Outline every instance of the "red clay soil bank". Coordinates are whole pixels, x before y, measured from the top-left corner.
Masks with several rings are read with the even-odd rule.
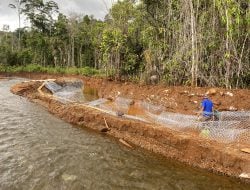
[[[38,73],[21,73],[19,74],[14,74],[14,76],[18,76],[33,79],[44,79],[66,77],[72,77],[84,80],[84,84],[92,87],[98,89],[99,97],[110,98],[114,98],[118,95],[137,100],[145,100],[150,103],[158,105],[162,105],[165,109],[165,111],[179,113],[194,115],[198,110],[202,99],[202,95],[209,91],[210,97],[215,105],[215,109],[221,111],[250,110],[250,90],[248,89],[229,90],[221,88],[207,88],[195,87],[197,88],[181,86],[173,87],[169,87],[162,85],[140,85],[128,82],[123,82],[111,81],[106,79],[98,78],[87,77],[72,75],[72,76],[40,74]],[[6,74],[2,74],[2,76],[6,76]]]
[[[83,127],[87,127],[99,131],[106,126],[105,119],[110,129],[107,134],[126,141],[133,146],[138,146],[169,158],[188,164],[188,165],[201,168],[218,173],[225,174],[229,176],[236,177],[243,173],[250,173],[250,155],[239,150],[247,147],[240,147],[240,145],[228,144],[226,145],[196,136],[190,134],[174,131],[165,127],[160,126],[114,116],[102,112],[92,108],[83,106],[76,104],[63,104],[49,96],[38,93],[37,89],[43,82],[29,82],[15,85],[11,90],[15,94],[26,97],[32,101],[40,104],[44,106],[52,113],[66,121]],[[95,84],[97,87],[102,79],[87,79],[84,80],[88,82],[96,80]],[[108,82],[104,81],[104,82],[109,90]],[[110,83],[115,87],[116,83]],[[104,90],[101,92],[105,95]]]

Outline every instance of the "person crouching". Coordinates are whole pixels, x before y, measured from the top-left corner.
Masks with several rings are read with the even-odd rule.
[[[213,103],[206,94],[203,97],[203,99],[201,103],[201,108],[200,113],[202,113],[202,117],[198,119],[201,121],[209,121],[213,119]]]

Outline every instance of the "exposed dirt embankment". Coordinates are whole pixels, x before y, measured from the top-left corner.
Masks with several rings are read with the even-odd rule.
[[[215,109],[222,111],[250,110],[250,90],[248,89],[229,90],[221,88],[203,88],[197,87],[197,88],[181,86],[177,87],[169,87],[162,85],[140,85],[128,82],[123,82],[111,81],[106,79],[77,76],[51,75],[46,74],[28,73],[14,74],[17,76],[33,79],[46,79],[50,78],[71,77],[82,79],[86,85],[90,86],[97,89],[100,97],[109,98],[114,98],[118,96],[130,98],[137,100],[143,100],[153,104],[160,105],[164,106],[165,110],[166,111],[186,114],[195,115],[199,109],[203,94],[208,93],[215,105]]]
[[[189,165],[205,169],[211,171],[236,177],[243,173],[250,173],[250,157],[248,153],[243,153],[238,145],[230,144],[225,145],[190,134],[174,131],[167,128],[152,124],[131,120],[116,116],[113,116],[87,106],[76,104],[63,104],[53,98],[44,92],[46,95],[39,93],[37,90],[42,83],[43,82],[34,82],[23,83],[15,85],[11,90],[14,93],[25,97],[44,106],[52,113],[70,123],[100,131],[108,125],[110,129],[107,134],[123,140],[134,146],[138,146],[148,150],[179,161]],[[156,89],[151,91],[150,87],[136,87],[132,84],[126,84],[127,87],[121,87],[121,83],[109,82],[105,80],[97,79],[84,78],[84,82],[101,89],[99,93],[104,96],[109,96],[116,92],[131,94],[135,98],[143,97],[144,93],[156,92]],[[158,87],[159,91],[164,89],[159,86]],[[54,78],[56,77],[50,76],[48,78]],[[175,88],[168,88],[171,89],[175,90]]]

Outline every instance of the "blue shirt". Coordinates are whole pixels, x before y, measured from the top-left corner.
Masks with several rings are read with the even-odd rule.
[[[212,116],[213,106],[213,105],[212,101],[206,98],[206,99],[203,100],[202,103],[203,112],[203,116],[208,117]]]

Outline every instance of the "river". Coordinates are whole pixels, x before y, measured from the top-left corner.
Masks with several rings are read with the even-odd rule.
[[[146,189],[150,190],[154,189],[175,190],[228,190],[242,190],[249,189],[250,185],[242,184],[236,180],[227,177],[215,175],[210,173],[184,166],[183,165],[160,157],[140,149],[129,149],[121,144],[116,140],[90,130],[72,126],[47,112],[44,108],[23,98],[10,93],[10,86],[23,80],[13,78],[11,79],[0,79],[0,190],[7,190],[66,190],[91,189],[89,190],[102,189]]]

